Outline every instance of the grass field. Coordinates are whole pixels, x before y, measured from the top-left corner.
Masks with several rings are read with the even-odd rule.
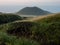
[[[43,16],[35,17],[31,19],[23,20],[22,21],[20,20],[16,21],[18,20],[10,22],[6,23],[0,25],[0,45],[5,45],[3,44],[8,45],[60,45],[60,13],[56,13],[58,14],[52,14],[47,16]],[[14,17],[14,16],[13,15],[13,17]],[[1,18],[0,17],[0,19],[1,19]]]

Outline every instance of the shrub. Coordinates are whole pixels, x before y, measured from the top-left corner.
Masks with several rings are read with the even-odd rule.
[[[19,39],[14,36],[8,36],[6,33],[0,32],[0,45],[38,45],[40,44],[35,41],[31,40],[30,40],[23,38],[19,38]]]
[[[14,14],[0,14],[0,24],[2,24],[15,21],[18,20],[22,20],[22,17],[19,16]]]

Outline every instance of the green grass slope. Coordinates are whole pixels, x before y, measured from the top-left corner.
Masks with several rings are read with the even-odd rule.
[[[38,35],[39,38],[42,45],[43,44],[43,45],[46,44],[46,45],[60,45],[60,39],[59,39],[60,38],[60,13],[57,14],[55,14],[51,16],[46,17],[40,20],[37,20],[38,25],[39,24],[38,30],[37,30],[37,35],[36,36]],[[42,38],[40,39],[40,37]],[[41,41],[42,40],[42,41]]]
[[[19,16],[14,14],[0,14],[0,24],[2,24],[15,21],[18,20],[22,20],[22,17]]]
[[[36,21],[41,22],[42,22],[45,23],[43,22],[48,23],[59,22],[60,22],[60,13],[56,13],[58,14],[52,14],[42,19]]]
[[[0,45],[39,45],[39,43],[35,41],[26,39],[24,38],[19,38],[19,39],[15,36],[10,36],[5,33],[1,32],[0,33]]]
[[[21,22],[21,21],[18,21],[18,22],[11,22],[11,23],[7,23],[7,24],[0,25],[0,32],[7,33],[7,35],[9,35],[9,36],[16,36],[17,38],[20,41],[19,38],[25,38],[25,39],[28,39],[28,41],[27,42],[25,42],[25,45],[29,45],[30,44],[30,45],[35,45],[36,44],[36,45],[60,45],[60,14],[55,14],[51,16],[48,16],[44,18],[32,22],[31,21],[27,21],[25,22],[23,21]],[[29,40],[32,40],[36,42],[33,44],[33,43],[30,43],[30,41]],[[17,45],[19,45],[18,43]],[[24,45],[23,43],[22,45]],[[7,39],[6,39],[7,40]],[[12,39],[13,40],[13,39]],[[22,40],[23,40],[23,39]],[[6,41],[5,42],[6,42]],[[14,41],[13,41],[14,42]],[[21,42],[22,42],[22,41]],[[16,42],[17,43],[17,42]],[[28,43],[29,42],[29,43]],[[37,42],[38,42],[38,43]],[[12,45],[13,45],[13,44]],[[15,45],[15,44],[14,44]]]
[[[0,37],[2,37],[3,40],[1,41],[1,44],[4,43],[4,44],[7,43],[6,45],[11,44],[11,45],[39,45],[39,43],[38,42],[31,39],[30,38],[32,34],[31,34],[30,28],[36,24],[32,22],[12,22],[12,23],[7,23],[7,24],[0,25],[0,32],[3,32]],[[7,33],[7,37],[5,37],[6,35],[4,33]],[[11,37],[12,34],[13,38]],[[16,39],[15,37],[17,37]],[[4,34],[2,35],[2,34]],[[16,36],[14,37],[14,36]],[[5,39],[5,38],[7,38]],[[20,38],[22,38],[20,39]],[[4,41],[4,40],[6,40]],[[8,42],[8,41],[10,41]],[[10,35],[10,36],[9,35]],[[11,38],[11,39],[10,39]],[[1,39],[0,39],[1,40]],[[6,41],[7,40],[7,41]],[[3,42],[2,42],[3,41]],[[16,42],[15,42],[16,41]]]

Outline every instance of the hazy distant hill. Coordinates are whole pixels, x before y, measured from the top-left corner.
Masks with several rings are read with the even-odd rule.
[[[28,15],[41,15],[50,14],[50,12],[43,10],[37,7],[26,7],[17,12],[17,14]]]
[[[3,13],[1,12],[0,12],[1,15]]]

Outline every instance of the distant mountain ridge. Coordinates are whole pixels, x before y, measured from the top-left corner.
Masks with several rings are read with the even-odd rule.
[[[26,7],[17,12],[17,14],[28,15],[41,15],[50,14],[50,12],[43,10],[37,7]]]

